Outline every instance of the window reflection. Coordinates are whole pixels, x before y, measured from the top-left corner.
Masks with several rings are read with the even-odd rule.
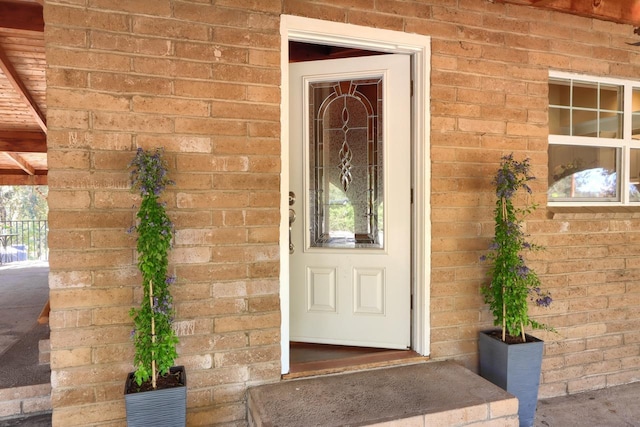
[[[559,201],[564,200],[586,199],[597,200],[619,200],[619,186],[616,173],[619,156],[619,148],[560,145],[554,145],[549,146],[549,183],[548,194],[549,200]]]

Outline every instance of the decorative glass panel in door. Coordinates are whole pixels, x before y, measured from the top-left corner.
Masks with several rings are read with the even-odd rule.
[[[310,230],[310,247],[349,248],[358,247],[383,248],[383,193],[382,122],[381,118],[383,85],[382,78],[359,79],[309,83],[309,108],[311,131],[309,154],[309,192],[311,225]]]

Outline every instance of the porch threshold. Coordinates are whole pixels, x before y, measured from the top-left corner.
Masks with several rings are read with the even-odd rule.
[[[366,370],[428,361],[429,357],[423,356],[411,350],[399,350],[370,348],[299,343],[290,343],[290,370],[288,374],[283,375],[283,379],[291,379]]]
[[[518,426],[518,400],[510,394],[454,362],[425,362],[343,374],[291,380],[254,387],[248,390],[247,404],[249,425],[253,427],[348,426],[423,426],[427,425],[458,426]]]

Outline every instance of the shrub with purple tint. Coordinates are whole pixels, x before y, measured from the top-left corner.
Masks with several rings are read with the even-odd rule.
[[[132,187],[140,192],[141,204],[137,214],[137,223],[128,231],[137,233],[138,267],[142,276],[144,295],[139,308],[132,308],[131,313],[135,326],[132,335],[135,347],[134,365],[136,383],[140,385],[149,380],[155,390],[157,377],[168,374],[177,356],[176,347],[178,340],[172,326],[174,314],[171,295],[169,288],[176,278],[167,275],[168,265],[168,252],[172,243],[173,226],[166,212],[166,204],[158,200],[167,185],[174,184],[168,177],[167,168],[162,149],[147,151],[139,148],[129,166],[133,168],[130,175]]]
[[[487,254],[482,256],[481,260],[490,262],[489,276],[491,280],[481,287],[485,302],[489,305],[494,317],[494,325],[502,327],[502,340],[505,341],[507,335],[521,338],[526,341],[524,328],[529,326],[535,329],[553,329],[532,319],[529,315],[529,300],[538,306],[547,307],[552,303],[551,295],[541,290],[539,276],[527,266],[522,252],[527,251],[540,250],[541,247],[526,241],[527,236],[523,231],[523,218],[537,207],[529,204],[519,209],[514,206],[513,199],[520,190],[524,190],[531,195],[531,189],[527,183],[536,178],[531,175],[529,159],[517,162],[511,154],[501,158],[501,165],[493,181],[495,186],[497,199],[494,212],[495,220],[495,234]]]

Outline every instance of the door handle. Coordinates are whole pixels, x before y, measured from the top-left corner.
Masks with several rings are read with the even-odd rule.
[[[289,253],[292,254],[294,253],[294,245],[292,242],[292,235],[291,237],[292,229],[292,225],[294,222],[296,218],[296,214],[294,209],[290,208],[289,211]]]

